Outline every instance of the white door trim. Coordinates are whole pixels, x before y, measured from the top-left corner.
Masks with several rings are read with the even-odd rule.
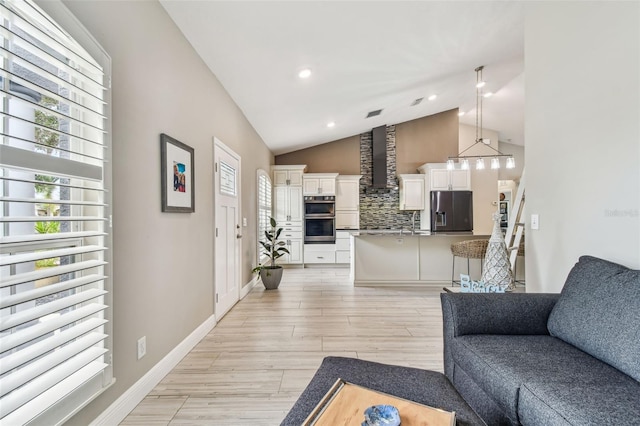
[[[237,199],[238,203],[236,219],[236,223],[240,225],[242,215],[241,208],[242,204],[241,191],[241,157],[233,150],[216,137],[212,138],[214,143],[213,158],[214,167],[216,167],[216,156],[217,150],[222,150],[238,161],[238,166],[236,180]],[[218,173],[214,168],[213,198],[214,220],[214,233],[213,237],[214,257],[213,267],[214,267],[213,275],[214,281],[214,312],[218,322],[228,310],[227,308],[224,312],[218,312],[216,298],[217,290],[215,265],[217,256],[216,251],[216,240],[215,229],[217,225],[216,211],[218,195],[217,188]],[[240,300],[240,290],[242,287],[242,260],[241,256],[242,252],[242,239],[236,239],[235,252],[237,267],[235,275],[236,279],[235,287],[234,304]],[[236,233],[241,234],[242,226]]]

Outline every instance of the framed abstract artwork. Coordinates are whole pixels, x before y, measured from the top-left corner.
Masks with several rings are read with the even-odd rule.
[[[183,143],[165,134],[161,134],[160,138],[161,144],[161,184],[162,212],[167,212],[190,213],[195,211],[195,181],[194,158],[194,149]]]

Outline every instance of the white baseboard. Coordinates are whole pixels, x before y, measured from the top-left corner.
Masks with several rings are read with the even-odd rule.
[[[199,326],[177,346],[152,368],[140,379],[128,389],[90,424],[92,426],[110,426],[119,424],[147,395],[182,359],[187,354],[215,327],[216,321],[215,315],[212,315]]]
[[[240,294],[240,300],[244,298],[253,288],[255,286],[260,282],[259,276],[257,273],[256,276],[245,286],[241,289]]]

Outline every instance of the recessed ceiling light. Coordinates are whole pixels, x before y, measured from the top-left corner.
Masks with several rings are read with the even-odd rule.
[[[327,127],[330,128],[336,127],[335,126],[335,122],[332,121],[332,122],[327,123]]]
[[[464,111],[460,111],[458,114],[458,116],[464,116],[465,114],[465,112]]]
[[[429,101],[432,101],[436,99],[437,97],[437,95],[435,94],[431,95],[428,98]]]
[[[304,79],[309,78],[311,75],[311,69],[307,68],[300,70],[298,74],[299,78]]]
[[[493,96],[493,93],[491,92],[489,92],[485,94],[484,95],[485,98],[489,98],[489,97]]]

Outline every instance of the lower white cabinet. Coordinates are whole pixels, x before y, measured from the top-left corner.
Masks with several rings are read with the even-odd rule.
[[[303,243],[301,239],[297,240],[285,240],[286,244],[286,248],[291,252],[280,259],[285,259],[285,261],[280,263],[295,264],[303,264]]]
[[[336,264],[349,264],[351,260],[351,239],[349,231],[337,231],[336,238]]]
[[[303,264],[303,243],[302,222],[286,222],[281,225],[283,230],[280,235],[279,240],[285,242],[285,247],[290,253],[285,255],[278,259],[278,263],[287,264]]]
[[[304,264],[336,264],[336,244],[304,244]]]

